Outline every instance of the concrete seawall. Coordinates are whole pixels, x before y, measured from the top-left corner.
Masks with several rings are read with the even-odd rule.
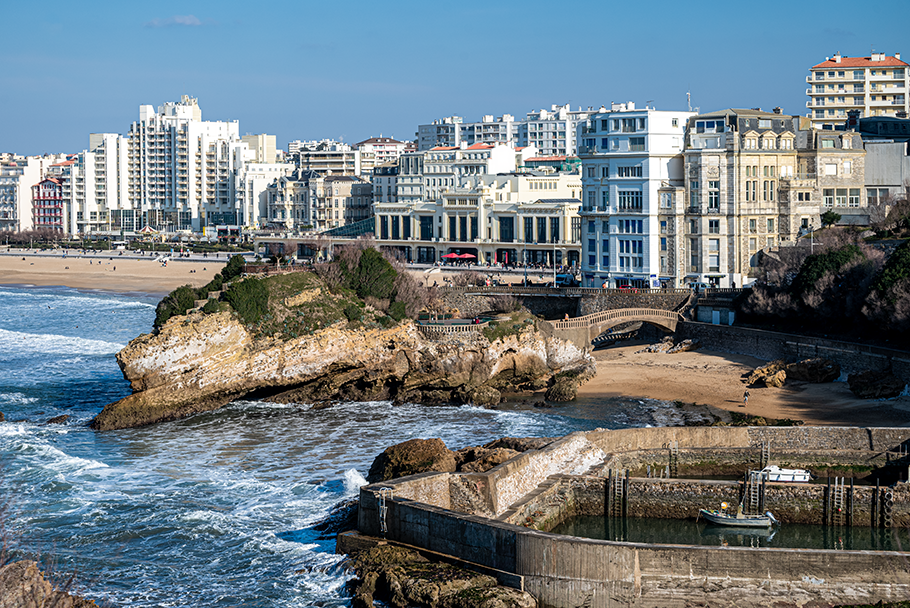
[[[812,427],[673,427],[575,433],[539,451],[527,452],[485,473],[465,475],[442,473],[424,474],[362,488],[358,529],[368,535],[381,536],[379,489],[390,488],[395,496],[386,502],[387,538],[513,574],[513,584],[532,593],[544,607],[677,607],[696,605],[725,606],[802,606],[808,603],[870,603],[910,598],[910,552],[767,549],[641,544],[591,540],[557,535],[517,525],[551,500],[582,511],[595,509],[603,491],[603,478],[572,475],[600,451],[604,460],[639,450],[662,450],[674,441],[683,449],[718,448],[747,451],[766,441],[782,449],[835,453],[852,450],[865,453],[896,451],[910,442],[910,429],[876,429]],[[691,497],[700,502],[738,495],[737,482],[698,482],[691,480],[635,480],[630,491],[641,497],[641,511],[656,512],[664,505],[680,511]],[[489,518],[452,511],[451,482],[456,478],[464,482],[460,487],[472,488],[496,516]],[[803,512],[817,511],[819,487],[803,486],[805,497],[795,500],[791,490],[774,488],[765,498],[783,509],[785,504],[801,503]],[[906,511],[908,500],[895,500],[895,510]]]

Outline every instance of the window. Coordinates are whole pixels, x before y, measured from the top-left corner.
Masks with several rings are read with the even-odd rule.
[[[843,173],[846,174],[851,174],[852,172],[852,162],[850,161],[845,161],[843,164]]]
[[[720,270],[719,239],[709,239],[708,248],[709,255],[708,256],[708,270],[711,272],[717,272]]]
[[[594,221],[588,221],[587,231],[588,233],[592,233],[596,232],[596,225]]]
[[[694,238],[690,240],[689,244],[690,250],[690,271],[694,272],[698,272],[699,261],[698,240]]]
[[[665,237],[661,237],[660,240],[660,250],[663,251],[667,251],[667,238]]]
[[[757,138],[751,137],[745,139],[745,148],[748,149],[757,149],[758,147],[758,142]]]
[[[620,190],[618,193],[618,208],[621,210],[633,210],[640,211],[642,208],[642,191],[626,191]]]
[[[698,234],[698,224],[697,220],[693,219],[689,221],[689,233],[692,234]]]
[[[709,220],[709,233],[714,234],[720,234],[720,220]]]
[[[603,149],[608,149],[609,139],[605,137],[601,139],[601,146],[599,146]]]
[[[859,207],[860,202],[861,194],[860,195],[861,190],[857,188],[849,189],[849,207]]]
[[[837,175],[837,163],[825,163],[825,175],[832,176]]]
[[[623,177],[642,177],[642,169],[641,165],[636,165],[638,166],[617,167],[617,176],[622,178]]]
[[[527,243],[533,243],[533,217],[524,217],[524,241]]]
[[[636,128],[636,123],[635,119],[621,119],[622,128],[622,132],[635,132]]]
[[[634,152],[638,152],[645,151],[645,137],[630,137],[629,140],[630,150]]]
[[[856,80],[864,80],[864,71],[862,70],[854,70],[853,73],[853,79]]]
[[[608,178],[609,176],[609,165],[603,165],[601,168],[601,178]]]
[[[590,166],[586,168],[587,176],[589,178],[594,178],[595,176],[595,167],[590,167]]]
[[[672,198],[672,193],[664,192],[660,194],[661,206],[663,208],[671,208]]]
[[[709,190],[708,195],[709,211],[719,211],[719,191],[715,190]],[[711,183],[717,183],[715,182],[708,182]]]
[[[603,220],[602,223],[602,228],[601,230],[603,234],[608,234],[609,232],[609,221],[607,220]]]
[[[834,148],[835,147],[834,142],[835,144],[834,139],[830,138],[823,138],[821,141],[821,148],[826,149]]]
[[[769,233],[773,233],[774,231],[774,219],[769,218],[768,220],[767,218],[767,232]]]
[[[609,188],[604,188],[601,193],[602,195],[602,203],[601,210],[607,210],[609,206]]]
[[[847,207],[847,189],[841,188],[837,188],[835,198],[835,203],[837,207]]]
[[[678,127],[678,119],[676,118],[672,118],[671,121],[671,126],[675,128],[676,127]]]
[[[666,220],[662,220],[661,222],[660,220],[660,231],[663,235],[667,233],[667,222]]]
[[[600,124],[600,130],[603,131],[608,131],[609,127],[609,120],[607,119],[601,119]]]
[[[834,206],[834,189],[823,189],[823,200],[824,206],[829,208]]]
[[[588,195],[587,208],[590,210],[594,210],[596,203],[596,192],[593,190],[588,190]]]
[[[772,124],[770,119],[759,119],[758,122],[758,127],[761,129],[770,129],[772,128]]]
[[[755,238],[750,238],[749,241],[749,247],[750,251],[752,251],[756,250],[757,243],[757,239]]]
[[[774,188],[775,182],[772,180],[765,180],[763,183],[763,201],[772,202],[774,201]]]

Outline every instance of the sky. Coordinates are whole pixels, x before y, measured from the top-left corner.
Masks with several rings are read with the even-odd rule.
[[[910,2],[899,0],[883,10],[864,10],[855,1],[709,2],[577,0],[573,2],[473,0],[445,1],[235,1],[77,2],[68,1],[3,2],[0,57],[0,152],[35,154],[82,151],[92,132],[127,133],[142,104],[157,106],[185,95],[198,98],[204,120],[239,120],[240,133],[273,133],[282,149],[288,141],[333,138],[352,143],[380,134],[402,140],[414,139],[418,125],[454,114],[478,122],[483,114],[524,116],[529,112],[568,102],[574,109],[626,101],[667,110],[687,110],[687,92],[691,92],[691,106],[705,112],[731,107],[783,108],[784,113],[805,115],[808,68],[839,52],[846,56],[868,56],[871,50],[910,59],[906,24],[910,21]]]

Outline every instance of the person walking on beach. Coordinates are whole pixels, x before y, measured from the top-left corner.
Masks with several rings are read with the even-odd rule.
[[[743,396],[743,403],[741,407],[746,407],[750,394],[750,392],[746,389]]]

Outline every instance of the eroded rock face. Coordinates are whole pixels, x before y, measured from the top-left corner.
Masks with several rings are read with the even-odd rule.
[[[498,404],[501,391],[521,391],[545,388],[554,374],[575,369],[591,374],[596,370],[592,356],[568,342],[544,336],[530,328],[491,343],[478,332],[460,334],[438,341],[424,338],[413,323],[404,323],[386,330],[347,330],[343,322],[312,335],[285,341],[272,338],[255,339],[229,312],[205,315],[197,313],[169,320],[158,333],[138,337],[119,353],[116,359],[135,393],[105,408],[91,424],[98,430],[124,428],[171,420],[211,410],[248,395],[280,402],[317,403],[334,400],[387,400],[433,404],[456,402],[488,406]]]
[[[34,561],[24,560],[10,563],[0,568],[0,608],[98,608],[95,602],[76,596],[71,595],[65,591],[54,587],[43,575]]]
[[[836,381],[840,376],[841,368],[838,363],[822,358],[814,358],[786,365],[786,369],[787,377],[796,380],[814,383],[824,383]]]
[[[848,384],[851,391],[858,397],[864,399],[892,398],[901,394],[905,386],[904,382],[889,372],[875,371],[870,370],[848,375]]]

